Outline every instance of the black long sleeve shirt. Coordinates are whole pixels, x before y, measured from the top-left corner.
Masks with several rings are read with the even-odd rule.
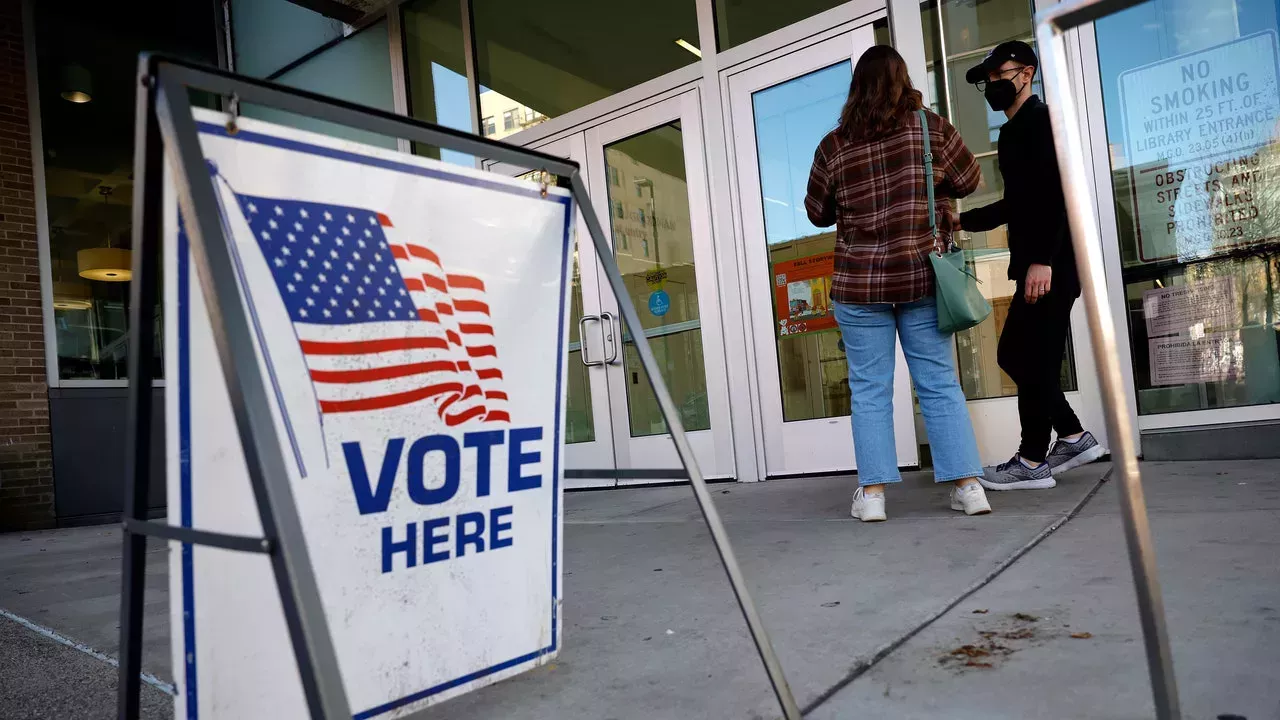
[[[1052,269],[1051,289],[1078,297],[1080,288],[1048,107],[1033,94],[1001,129],[998,142],[998,163],[1005,189],[1003,198],[989,205],[960,213],[961,227],[967,231],[986,231],[1007,224],[1010,255],[1008,277],[1021,287],[1031,264],[1049,265]]]

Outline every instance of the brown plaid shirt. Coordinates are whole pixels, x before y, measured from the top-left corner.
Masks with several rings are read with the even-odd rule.
[[[831,299],[838,302],[860,304],[913,302],[934,293],[934,279],[928,255],[933,243],[928,220],[927,188],[924,183],[922,134],[917,114],[912,114],[904,126],[874,141],[852,141],[834,131],[822,140],[815,153],[805,204],[810,221],[821,228],[836,224],[837,239]],[[945,119],[927,111],[936,191],[936,216],[942,242],[949,243],[953,228],[958,228],[951,199],[969,195],[979,186],[980,169],[972,153],[966,148],[957,131]]]

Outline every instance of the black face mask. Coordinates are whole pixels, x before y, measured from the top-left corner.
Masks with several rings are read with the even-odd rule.
[[[1006,110],[1014,104],[1020,91],[1014,84],[1011,79],[1001,79],[987,83],[984,95],[989,105],[993,110],[998,112]]]
[[[1015,85],[1013,79],[1002,78],[987,83],[987,90],[983,90],[983,96],[987,96],[987,105],[991,105],[991,109],[999,113],[1012,107],[1023,89]]]

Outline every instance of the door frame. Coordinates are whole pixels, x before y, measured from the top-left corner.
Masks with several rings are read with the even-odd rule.
[[[593,372],[594,367],[589,367],[586,374],[592,409],[593,441],[565,444],[565,465],[567,469],[598,469],[615,467],[614,443],[608,387],[603,373]],[[583,303],[583,317],[600,317],[600,271],[596,254],[579,206],[574,211],[574,234]],[[580,323],[581,334],[579,344],[580,360],[603,360],[607,344],[600,322]],[[572,160],[585,166],[586,148],[583,133],[578,133],[540,145],[538,150]],[[564,481],[566,489],[613,487],[618,483],[615,478],[584,478],[566,477]],[[530,172],[528,168],[486,161],[483,166],[488,171],[515,176]],[[566,354],[574,349],[571,342]]]
[[[621,116],[602,121],[584,130],[586,161],[585,167],[589,188],[607,188],[607,174],[603,150],[608,145],[675,121],[680,121],[688,194],[703,357],[710,429],[686,432],[703,474],[710,479],[734,477],[734,454],[719,293],[719,284],[712,232],[699,92],[694,88],[648,104]],[[618,362],[607,368],[615,441],[614,449],[616,466],[634,469],[660,469],[681,467],[669,434],[631,437],[625,371],[621,358],[623,345],[618,337]],[[593,205],[602,226],[611,230],[613,225],[606,194],[596,193]],[[601,309],[618,316],[617,299],[601,285]],[[641,480],[621,480],[620,485],[642,484],[663,481]],[[611,235],[605,239],[612,246]]]
[[[739,262],[745,266],[744,306],[747,310],[748,345],[756,370],[754,390],[760,413],[765,476],[771,477],[801,474],[845,472],[855,467],[849,416],[789,422],[784,420],[775,322],[767,246],[765,240],[764,215],[753,100],[754,93],[846,61],[851,69],[863,51],[875,43],[873,24],[880,17],[874,16],[835,35],[724,73],[727,129],[733,145],[734,208],[740,224]],[[903,352],[895,347],[894,428],[899,467],[911,467],[919,464],[910,380]]]

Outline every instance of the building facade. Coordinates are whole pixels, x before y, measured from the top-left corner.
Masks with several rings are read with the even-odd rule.
[[[1002,195],[995,146],[1003,119],[962,76],[992,47],[1010,38],[1033,42],[1033,15],[1054,0],[654,0],[642,4],[563,0],[554,6],[517,0],[149,0],[122,6],[76,0],[31,0],[0,9],[0,300],[0,529],[98,522],[117,516],[123,494],[134,74],[138,51],[158,50],[577,160],[644,327],[622,328],[591,243],[579,242],[572,291],[566,453],[570,487],[637,483],[679,463],[636,353],[631,333],[644,332],[654,349],[703,471],[710,477],[746,481],[852,470],[847,369],[827,298],[834,233],[809,224],[802,203],[813,149],[835,123],[859,55],[874,43],[897,46],[932,109],[950,118],[982,165],[984,184],[963,206],[991,203]],[[1072,92],[1078,100],[1111,304],[1130,391],[1129,414],[1146,458],[1280,457],[1280,204],[1280,134],[1280,3],[1275,0],[1149,0],[1067,35]],[[999,229],[964,239],[994,312],[981,326],[955,336],[957,365],[986,463],[1006,459],[1017,445],[1016,387],[996,364],[996,342],[1013,294],[1006,237]],[[1103,436],[1103,411],[1084,311],[1078,304],[1061,382],[1087,426]],[[327,124],[266,108],[245,106],[244,114],[513,176],[532,170]],[[903,359],[899,355],[893,423],[901,467],[928,466],[930,453]],[[624,470],[621,481],[580,472],[601,467]],[[163,483],[153,482],[151,506],[164,513]],[[193,103],[220,108],[221,98],[193,96]],[[156,453],[163,452],[163,420],[156,419]]]

